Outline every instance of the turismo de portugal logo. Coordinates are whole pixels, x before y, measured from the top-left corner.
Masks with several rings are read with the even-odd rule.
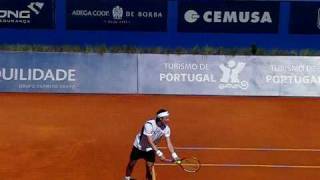
[[[248,89],[249,85],[248,81],[242,80],[239,79],[239,75],[243,70],[246,64],[247,63],[239,62],[238,63],[232,60],[231,60],[224,64],[220,64],[219,67],[222,72],[222,76],[220,79],[219,89],[223,89],[227,88],[238,89],[238,88],[243,89],[243,90]]]

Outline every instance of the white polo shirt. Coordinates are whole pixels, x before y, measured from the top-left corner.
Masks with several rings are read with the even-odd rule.
[[[151,136],[151,138],[155,144],[158,144],[163,136],[168,137],[170,137],[170,127],[167,125],[163,130],[156,124],[156,120],[152,119],[153,120],[148,120],[144,125],[142,129],[137,135],[134,142],[134,146],[140,150],[145,151],[151,151],[152,149],[152,148],[148,141],[146,136]]]

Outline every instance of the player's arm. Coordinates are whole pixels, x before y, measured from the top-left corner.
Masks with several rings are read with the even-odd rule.
[[[172,142],[170,137],[166,137],[167,146],[171,154],[175,152]]]
[[[166,159],[164,156],[164,155],[160,149],[156,146],[151,137],[152,136],[147,136],[148,143],[150,144],[152,148],[156,153],[157,155],[160,159],[160,160],[165,161]]]
[[[174,149],[174,146],[173,145],[170,137],[166,137],[167,146],[170,152],[173,159],[174,160],[176,161],[180,160],[180,159],[176,153]]]

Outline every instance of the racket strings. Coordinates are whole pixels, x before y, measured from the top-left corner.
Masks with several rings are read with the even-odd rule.
[[[185,159],[181,160],[180,166],[186,171],[189,172],[194,172],[198,171],[200,167],[200,163],[199,160],[198,160],[194,158],[187,158],[189,159]]]

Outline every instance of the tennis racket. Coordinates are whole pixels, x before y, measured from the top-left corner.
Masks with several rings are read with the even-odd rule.
[[[191,157],[187,158],[184,158],[178,161],[176,161],[176,165],[177,164],[185,171],[190,173],[194,173],[198,171],[199,171],[199,170],[201,166],[201,164],[199,160],[195,157]]]

